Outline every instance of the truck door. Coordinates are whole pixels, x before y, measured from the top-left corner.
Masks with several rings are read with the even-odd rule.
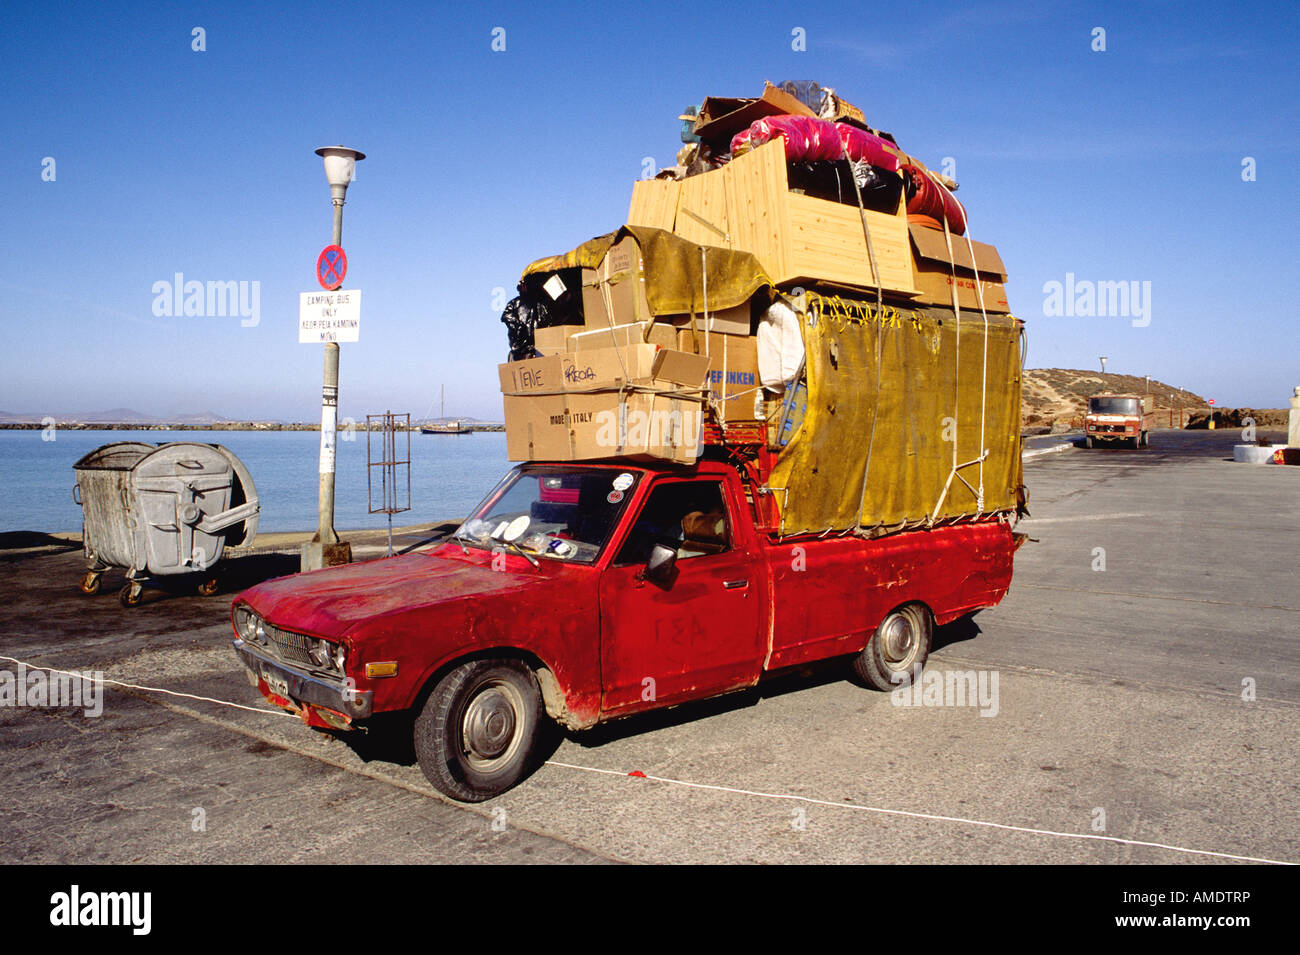
[[[615,541],[616,552],[600,583],[603,712],[640,709],[675,700],[703,698],[757,682],[766,645],[761,613],[766,587],[747,527],[738,527],[721,479],[657,480],[637,513],[629,517],[622,541]],[[642,578],[653,545],[663,544],[677,550],[674,578],[664,587]]]

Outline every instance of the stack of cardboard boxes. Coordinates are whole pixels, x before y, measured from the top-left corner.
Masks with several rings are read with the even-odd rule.
[[[692,464],[698,457],[705,418],[714,413],[727,422],[758,420],[763,413],[749,303],[714,315],[653,315],[646,294],[643,258],[632,235],[610,247],[598,268],[581,270],[581,323],[537,328],[533,346],[540,357],[500,364],[499,375],[504,400],[508,455],[511,460],[580,460],[612,457],[655,458]],[[576,291],[564,288],[558,272],[544,289],[554,298]]]

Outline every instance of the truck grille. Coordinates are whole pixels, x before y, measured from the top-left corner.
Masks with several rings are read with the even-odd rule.
[[[264,629],[269,642],[268,648],[277,656],[286,661],[307,666],[313,666],[308,650],[309,642],[307,637],[264,623]]]

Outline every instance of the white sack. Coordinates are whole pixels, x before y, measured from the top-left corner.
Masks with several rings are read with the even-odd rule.
[[[760,319],[757,331],[757,352],[759,377],[762,385],[773,390],[780,391],[797,376],[804,360],[804,350],[797,314],[784,300],[776,299]]]

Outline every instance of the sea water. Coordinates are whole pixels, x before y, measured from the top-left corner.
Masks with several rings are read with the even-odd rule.
[[[100,431],[60,430],[0,430],[0,532],[19,530],[44,532],[81,531],[81,509],[73,499],[74,463],[89,452],[110,442],[129,441],[154,444],[183,441],[223,445],[240,458],[251,475],[261,503],[259,531],[311,531],[317,526],[320,434],[315,431]],[[504,432],[482,432],[460,435],[426,435],[416,432],[410,434],[410,511],[393,515],[394,526],[464,518],[509,469]],[[364,431],[340,432],[337,446],[335,528],[345,530],[387,527],[387,515],[367,513],[367,436]],[[375,506],[382,506],[382,469],[375,469],[372,478]],[[381,459],[382,433],[370,434],[373,458]],[[405,457],[406,434],[398,433],[397,457]],[[399,498],[405,498],[405,473],[398,469]]]

